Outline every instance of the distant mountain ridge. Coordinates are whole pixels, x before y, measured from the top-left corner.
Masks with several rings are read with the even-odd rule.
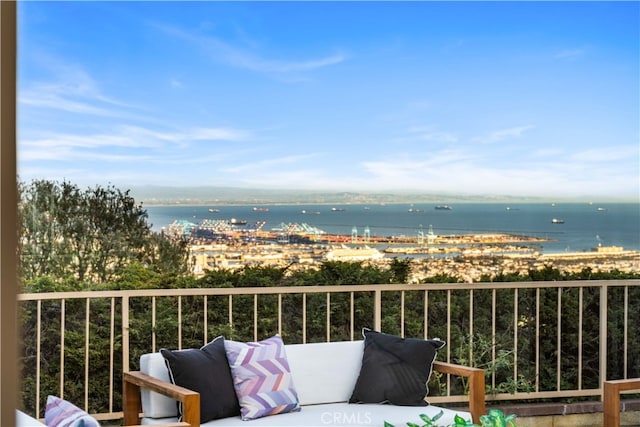
[[[545,202],[552,199],[537,197],[518,197],[502,195],[483,195],[441,194],[406,192],[389,192],[379,193],[373,192],[289,190],[261,189],[254,189],[206,186],[194,187],[141,186],[130,188],[132,197],[146,205],[173,205],[177,204],[192,205],[256,205],[279,204],[360,204],[389,203],[472,203],[508,202],[512,203],[523,202]]]

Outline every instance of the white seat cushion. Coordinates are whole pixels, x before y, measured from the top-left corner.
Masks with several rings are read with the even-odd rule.
[[[466,420],[472,418],[468,412],[450,410],[434,406],[419,407],[411,406],[399,406],[384,404],[360,404],[334,403],[332,404],[308,405],[302,407],[301,411],[270,416],[249,421],[242,421],[240,417],[235,417],[215,420],[202,424],[202,427],[251,427],[255,426],[292,427],[324,427],[383,426],[386,421],[397,427],[404,427],[408,421],[421,425],[423,424],[419,416],[423,414],[433,417],[442,410],[444,414],[438,421],[438,425],[448,425],[453,423],[455,415],[459,415]],[[147,420],[143,420],[143,424],[152,424]],[[154,420],[159,421],[170,422],[176,420]]]

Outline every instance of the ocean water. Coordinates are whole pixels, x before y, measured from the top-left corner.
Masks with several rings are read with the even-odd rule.
[[[153,230],[158,231],[177,220],[187,220],[197,224],[205,218],[245,220],[249,222],[266,221],[263,230],[270,230],[283,223],[306,223],[331,234],[351,235],[355,228],[357,236],[363,236],[368,226],[370,236],[417,236],[421,229],[426,235],[430,226],[437,235],[501,232],[547,238],[553,241],[541,243],[543,252],[548,253],[588,251],[599,244],[606,246],[620,246],[630,250],[640,250],[640,203],[605,203],[601,204],[575,203],[523,203],[515,204],[485,203],[455,203],[450,210],[435,210],[433,204],[306,205],[284,205],[256,206],[260,208],[269,208],[268,212],[254,210],[254,206],[156,206],[146,207]],[[564,220],[562,224],[551,223],[553,218]],[[215,213],[208,212],[210,208],[220,209]],[[314,213],[303,214],[303,210]]]

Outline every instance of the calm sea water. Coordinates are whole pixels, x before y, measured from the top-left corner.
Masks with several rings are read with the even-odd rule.
[[[245,220],[249,222],[266,221],[264,229],[269,230],[283,223],[306,223],[332,234],[351,235],[355,227],[358,236],[362,236],[367,226],[371,236],[417,236],[421,229],[426,234],[431,226],[435,234],[460,234],[502,232],[549,238],[555,241],[542,244],[544,253],[589,250],[600,243],[604,246],[621,246],[627,249],[640,250],[640,204],[628,203],[589,204],[585,203],[527,204],[499,204],[461,203],[452,205],[452,210],[434,210],[434,204],[306,205],[257,206],[261,208],[269,208],[268,212],[253,210],[254,206],[161,206],[146,207],[153,229],[159,231],[177,219],[198,223],[205,218]],[[552,218],[564,220],[564,224],[552,224]],[[209,208],[221,209],[216,213],[209,212]],[[345,210],[332,212],[332,208]],[[302,214],[303,210],[314,213]]]

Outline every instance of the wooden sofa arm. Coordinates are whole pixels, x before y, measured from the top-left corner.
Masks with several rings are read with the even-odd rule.
[[[631,378],[633,379],[611,380],[604,381],[603,388],[603,409],[604,427],[616,427],[620,426],[620,393],[623,391],[640,390],[640,378]]]
[[[173,426],[182,427],[200,427],[200,394],[185,388],[158,379],[138,371],[124,372],[123,378],[124,390],[124,422],[125,426],[140,425],[140,415],[142,411],[141,396],[140,390],[142,388],[162,394],[176,400],[182,404],[182,422],[162,425],[165,427]]]
[[[485,373],[483,369],[476,368],[443,362],[434,361],[433,365],[433,369],[439,372],[453,375],[467,377],[469,381],[469,411],[472,416],[472,421],[477,424],[480,424],[480,417],[485,414]]]

